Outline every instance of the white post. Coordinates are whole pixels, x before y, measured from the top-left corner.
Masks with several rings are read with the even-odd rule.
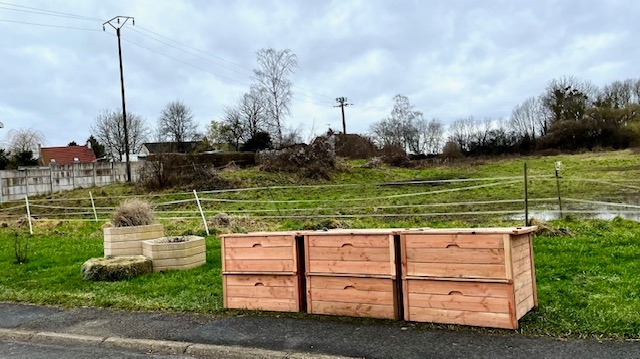
[[[203,212],[201,204],[196,190],[194,188],[193,192],[196,199],[197,204],[203,221],[207,236],[211,235],[210,234],[207,222],[206,223],[206,218]]]
[[[98,219],[96,210],[94,200],[92,196],[92,192],[90,190],[90,197],[93,211],[94,215],[95,221],[98,222]]]
[[[32,223],[30,209],[28,199],[28,195],[25,195],[26,208],[27,212],[28,222],[29,224],[30,234],[33,235]]]

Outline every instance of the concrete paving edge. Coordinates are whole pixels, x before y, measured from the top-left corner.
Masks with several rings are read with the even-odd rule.
[[[165,355],[175,355],[184,354],[207,358],[250,359],[350,359],[346,357],[307,353],[291,352],[285,352],[245,347],[202,344],[174,341],[138,339],[114,337],[104,337],[48,332],[25,331],[0,328],[0,340],[9,340],[23,342],[30,342],[42,344],[63,345],[79,345],[100,346],[108,348],[130,350],[143,353],[149,353]]]

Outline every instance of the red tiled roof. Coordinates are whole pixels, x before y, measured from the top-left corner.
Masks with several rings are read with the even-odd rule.
[[[66,146],[62,147],[41,147],[40,160],[42,165],[47,166],[54,163],[59,164],[86,163],[96,162],[96,158],[93,150],[85,146]]]

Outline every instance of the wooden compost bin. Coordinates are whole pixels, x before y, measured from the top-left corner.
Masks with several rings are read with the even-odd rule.
[[[535,274],[531,236],[536,227],[516,228],[427,230],[422,232],[410,231],[401,233],[402,270],[404,313],[405,320],[410,321],[442,323],[514,329],[518,329],[518,320],[537,304]]]
[[[332,231],[304,232],[307,302],[307,313],[318,314],[398,319],[399,292],[397,280],[396,252],[393,230],[332,230]]]
[[[299,269],[298,248],[295,232],[261,232],[245,234],[230,234],[221,236],[223,287],[223,303],[225,308],[249,309],[271,311],[296,312],[301,311],[303,307],[301,278]]]
[[[153,268],[153,272],[160,272],[168,270],[185,270],[197,267],[206,264],[206,246],[204,237],[194,236],[186,236],[182,242],[169,242],[167,237],[143,241],[142,248],[143,255],[152,260]]]

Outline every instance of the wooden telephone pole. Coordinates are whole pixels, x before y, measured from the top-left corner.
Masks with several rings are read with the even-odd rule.
[[[125,92],[123,72],[122,54],[121,45],[121,29],[130,19],[135,27],[135,18],[128,16],[117,16],[103,23],[103,31],[107,30],[104,26],[109,25],[115,29],[118,41],[118,51],[119,57],[120,77],[121,87],[122,107],[123,125],[125,141],[125,146],[126,172],[127,182],[131,182],[131,170],[129,154],[130,151],[129,146],[129,141],[127,121],[126,113]]]
[[[343,134],[346,134],[346,128],[345,113],[344,108],[347,106],[352,105],[354,104],[351,104],[347,103],[347,98],[345,97],[339,97],[335,99],[337,103],[339,104],[333,107],[339,107],[341,108],[342,116],[342,120]]]

